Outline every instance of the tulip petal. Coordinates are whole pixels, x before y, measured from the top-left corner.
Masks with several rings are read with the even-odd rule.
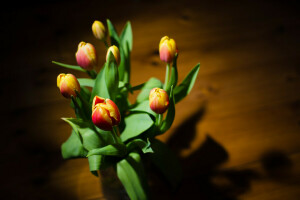
[[[100,129],[109,131],[112,130],[113,123],[109,115],[109,112],[100,106],[102,104],[97,104],[92,114],[92,120],[95,125],[100,128]]]
[[[95,96],[93,100],[92,108],[94,111],[95,106],[100,103],[104,103],[105,101],[105,99],[98,96]]]

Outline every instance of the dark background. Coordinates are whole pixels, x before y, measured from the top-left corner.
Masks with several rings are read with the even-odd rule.
[[[51,64],[52,60],[76,65],[75,54],[79,41],[86,41],[95,45],[99,56],[99,68],[104,61],[105,47],[92,36],[91,27],[93,21],[110,19],[120,33],[127,20],[131,21],[134,38],[132,58],[132,85],[140,84],[153,76],[164,79],[165,65],[159,60],[158,51],[159,40],[162,36],[168,35],[176,40],[179,50],[179,82],[192,67],[201,61],[201,68],[194,88],[189,96],[177,105],[176,118],[171,130],[159,138],[168,144],[181,159],[184,172],[183,184],[173,193],[162,180],[152,189],[155,199],[297,199],[300,195],[299,187],[300,163],[300,71],[299,50],[300,23],[299,6],[296,1],[114,1],[107,2],[96,1],[41,1],[37,3],[29,2],[19,4],[12,2],[1,10],[1,86],[0,90],[1,108],[1,175],[1,199],[101,199],[99,180],[90,174],[87,160],[81,159],[65,161],[61,158],[60,145],[68,138],[71,128],[59,118],[74,116],[68,101],[61,96],[56,86],[56,78],[59,73],[70,71]],[[73,72],[77,77],[87,77],[83,73]],[[136,93],[130,98],[133,102]]]

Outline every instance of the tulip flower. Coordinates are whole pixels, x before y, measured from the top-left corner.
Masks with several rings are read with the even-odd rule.
[[[95,37],[98,39],[102,41],[105,41],[106,37],[106,31],[105,26],[102,24],[103,23],[97,20],[96,19],[92,25],[92,31]]]
[[[117,46],[113,45],[114,46],[110,46],[107,51],[106,60],[107,62],[110,51],[111,52],[112,52],[116,61],[117,64],[121,63],[120,62],[120,54],[119,50]]]
[[[62,73],[58,75],[57,80],[57,87],[59,88],[62,95],[67,98],[71,98],[71,96],[77,97],[76,96],[76,91],[79,92],[80,92],[80,85],[77,79],[74,75],[70,74],[66,74]]]
[[[167,109],[169,105],[169,98],[167,93],[165,90],[158,88],[154,88],[150,91],[149,98],[149,103],[151,110],[158,114],[163,114]]]
[[[175,41],[167,36],[163,36],[160,41],[159,48],[160,59],[165,62],[167,63],[171,63],[172,62],[175,55],[177,51],[177,49]]]
[[[97,59],[95,47],[91,44],[90,43],[80,42],[78,46],[78,50],[77,50],[76,54],[75,54],[78,65],[84,69],[88,70],[92,70],[97,64]]]
[[[120,122],[121,118],[119,110],[117,106],[113,101],[109,99],[105,99],[97,96],[95,96],[93,100],[92,109],[92,120],[94,124],[98,127],[103,130],[109,131],[112,130],[112,127],[118,125]]]

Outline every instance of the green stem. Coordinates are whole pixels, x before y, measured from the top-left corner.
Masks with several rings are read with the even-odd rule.
[[[119,127],[118,126],[115,127],[118,138],[119,136],[120,138],[120,134]]]
[[[118,132],[115,130],[115,127],[113,127],[113,129],[112,129],[112,135],[113,135],[114,142],[117,144],[118,143],[118,137],[116,132]],[[117,128],[118,128],[118,127]],[[117,129],[118,130],[118,129]]]
[[[158,114],[158,117],[156,119],[156,124],[159,128],[162,122],[163,116],[163,114]]]
[[[80,108],[80,107],[77,101],[76,100],[76,99],[72,94],[71,99],[75,107],[75,113],[81,117],[85,119],[87,119],[87,118]]]
[[[97,72],[94,70],[89,70],[91,71],[87,71],[87,74],[93,79],[95,79],[97,76]]]
[[[169,79],[170,68],[170,64],[168,62],[166,68],[165,81],[164,86],[164,90],[166,90],[168,85]]]
[[[137,85],[130,88],[132,91],[137,90],[139,90],[146,84],[144,83]]]
[[[78,97],[82,103],[84,108],[84,113],[85,113],[87,118],[90,118],[91,116],[91,109],[90,105],[82,96],[77,90],[76,93]]]

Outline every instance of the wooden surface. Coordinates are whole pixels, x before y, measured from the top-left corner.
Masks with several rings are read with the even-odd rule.
[[[103,21],[109,17],[119,32],[127,20],[131,21],[134,38],[132,57],[132,85],[140,84],[154,75],[163,81],[165,66],[158,58],[158,44],[161,36],[168,35],[176,40],[180,52],[178,61],[179,81],[181,81],[191,68],[200,62],[201,66],[197,81],[190,95],[176,106],[176,117],[171,130],[159,138],[167,143],[181,159],[184,172],[184,179],[180,188],[173,194],[162,181],[152,188],[154,199],[300,199],[300,90],[299,45],[300,25],[299,8],[295,1],[284,2],[260,1],[227,2],[219,1],[210,2],[156,1],[151,3],[146,1],[129,1],[125,4],[119,1],[103,4],[93,0],[88,3],[67,1],[61,2],[23,5],[9,8],[1,13],[1,18],[4,22],[1,32],[2,39],[1,80],[1,117],[2,125],[1,142],[1,194],[4,199],[101,199],[99,180],[90,174],[87,159],[63,160],[60,154],[60,145],[68,138],[71,128],[59,118],[74,116],[68,102],[60,95],[56,86],[56,76],[61,72],[72,72],[51,64],[51,59],[76,65],[74,55],[78,44],[81,40],[95,44],[99,55],[100,64],[104,62],[105,54],[104,46],[93,38],[91,31],[91,23],[96,19]],[[87,77],[83,74],[74,73],[78,76]],[[131,97],[132,102],[137,93]]]

